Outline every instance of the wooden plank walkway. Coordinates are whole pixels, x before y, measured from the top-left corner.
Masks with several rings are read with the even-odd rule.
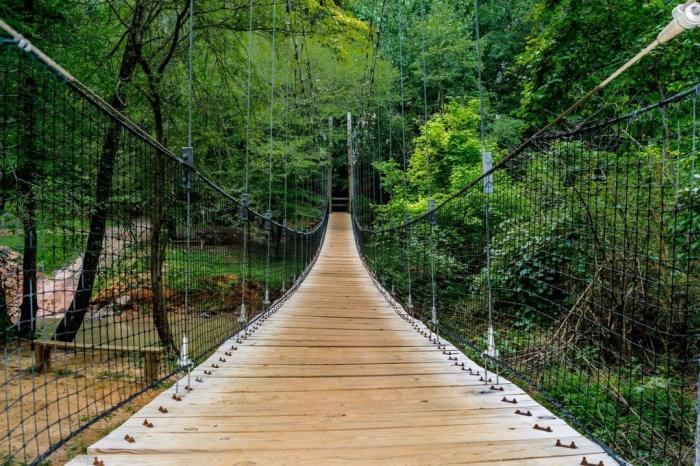
[[[241,465],[316,464],[425,465],[429,464],[524,465],[580,465],[584,456],[589,464],[616,464],[603,450],[547,411],[516,386],[502,379],[504,391],[495,391],[459,367],[396,312],[375,287],[359,259],[353,240],[349,214],[332,214],[321,256],[305,281],[274,316],[266,320],[228,357],[234,339],[227,342],[192,374],[205,379],[180,401],[172,400],[173,386],[104,438],[88,448],[88,455],[73,460],[70,464],[139,465]],[[459,352],[459,360],[483,375],[483,370]],[[576,449],[554,446],[558,438],[566,446],[575,441]],[[553,433],[533,429],[535,423],[553,429]],[[533,413],[531,417],[515,414],[516,409]],[[502,402],[503,397],[517,400],[517,404]],[[151,428],[143,425],[145,420],[153,424]],[[458,351],[448,345],[454,356]]]

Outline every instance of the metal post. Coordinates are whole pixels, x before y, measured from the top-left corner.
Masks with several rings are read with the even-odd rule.
[[[490,215],[489,196],[493,194],[494,188],[493,174],[491,172],[493,165],[492,154],[486,151],[482,151],[482,173],[485,175],[483,179],[484,209],[485,245],[486,267],[487,295],[488,330],[487,337],[487,348],[484,354],[494,360],[498,358],[498,350],[496,346],[493,319],[493,298],[491,278],[491,261],[490,238]],[[484,380],[488,381],[488,364],[484,364],[485,374]],[[496,384],[500,383],[499,371],[496,363]]]
[[[354,164],[353,163],[352,136],[352,117],[350,111],[347,114],[347,141],[348,163],[348,210],[351,211],[354,194],[353,171]]]
[[[183,176],[182,181],[183,187],[186,193],[186,219],[185,232],[186,248],[185,259],[184,306],[185,317],[180,358],[180,366],[187,369],[187,381],[186,392],[191,386],[191,362],[189,358],[189,345],[188,336],[190,332],[189,323],[189,286],[191,235],[191,199],[192,179],[193,157],[193,151],[192,147],[182,147]],[[179,393],[179,387],[176,383],[176,393]]]
[[[329,212],[333,211],[332,210],[332,190],[333,168],[333,129],[334,123],[332,115],[328,120],[329,126],[329,147],[328,156],[327,179],[327,199]]]
[[[247,273],[249,256],[248,255],[248,229],[249,227],[248,194],[246,193],[241,195],[241,200],[240,217],[243,222],[243,255],[244,253],[243,264],[246,269],[243,274],[242,283],[241,303],[240,312],[238,319],[238,322],[243,323],[247,322],[247,313],[245,301],[245,297],[247,290]]]

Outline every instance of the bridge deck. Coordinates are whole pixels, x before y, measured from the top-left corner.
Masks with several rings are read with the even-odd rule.
[[[224,356],[232,344],[231,340],[191,374],[205,379],[180,401],[171,399],[175,388],[170,388],[111,433],[88,449],[88,455],[75,459],[71,464],[93,464],[96,456],[106,465],[175,465],[372,464],[424,465],[428,464],[579,465],[585,455],[590,464],[615,464],[598,445],[591,442],[539,405],[514,384],[503,383],[504,392],[490,390],[475,376],[461,370],[397,313],[373,285],[356,252],[348,214],[333,214],[321,255],[306,280],[275,315],[260,325],[230,356]],[[458,359],[483,374],[482,370],[461,354]],[[554,446],[558,438],[567,445],[574,441],[577,449]],[[534,429],[534,423],[554,429],[551,433]],[[531,417],[515,414],[516,409],[533,412]],[[504,396],[517,399],[517,405],[501,401]],[[152,429],[143,425],[145,419],[153,424]],[[125,439],[125,434],[134,437],[133,444]],[[203,370],[211,370],[213,375],[203,375]],[[169,412],[158,412],[161,405]]]

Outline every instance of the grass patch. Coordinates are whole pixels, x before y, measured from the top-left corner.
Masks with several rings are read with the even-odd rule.
[[[186,268],[186,261],[189,260],[190,275],[188,284],[191,291],[208,290],[216,287],[217,278],[228,276],[229,280],[225,286],[237,286],[245,275],[251,283],[256,284],[260,288],[264,288],[264,284],[268,279],[270,289],[280,289],[284,280],[288,286],[293,275],[299,272],[301,265],[288,257],[286,263],[284,258],[270,258],[269,271],[265,255],[251,254],[247,268],[241,250],[225,249],[213,247],[202,249],[191,249],[188,259],[187,251],[183,248],[172,248],[167,251],[164,267],[164,274],[166,278],[166,287],[173,289],[180,290],[184,289],[186,280],[185,272]]]
[[[73,262],[83,251],[84,241],[87,236],[87,223],[79,220],[67,220],[61,224],[53,225],[40,222],[37,226],[37,265],[39,271],[48,274]],[[4,246],[22,253],[24,249],[24,234],[22,228],[13,227],[8,229],[0,228],[0,246]]]

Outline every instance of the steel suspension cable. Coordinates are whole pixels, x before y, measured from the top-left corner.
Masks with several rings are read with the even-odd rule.
[[[263,305],[266,309],[270,304],[269,287],[271,240],[272,227],[271,223],[272,217],[271,205],[272,201],[272,171],[274,143],[274,105],[275,83],[275,68],[276,64],[275,57],[276,50],[275,46],[276,32],[276,0],[273,0],[272,7],[272,27],[271,50],[271,74],[270,97],[269,143],[268,166],[268,192],[267,207],[265,225],[267,240],[267,250],[265,280],[265,295]]]
[[[183,159],[184,187],[186,195],[185,253],[184,258],[184,299],[183,303],[184,317],[184,328],[179,362],[181,367],[187,367],[187,381],[186,392],[191,388],[191,372],[192,364],[189,357],[190,316],[189,293],[191,247],[191,220],[193,151],[192,143],[193,87],[193,26],[194,0],[189,0],[188,60],[188,110],[187,133],[187,147],[183,148]],[[179,393],[179,379],[176,385],[176,393]]]
[[[493,325],[494,317],[493,295],[491,273],[490,216],[489,196],[493,191],[494,187],[493,176],[485,178],[484,185],[484,215],[485,243],[487,295],[487,316],[488,322],[486,355],[495,361],[498,357],[495,334]],[[485,139],[485,113],[482,71],[482,61],[480,35],[479,1],[474,0],[475,44],[477,59],[477,69],[480,119],[479,130],[479,137],[482,161],[482,168],[484,172],[489,171],[491,164],[491,155],[487,153]],[[495,362],[496,372],[496,385],[500,383],[500,375],[499,366]],[[488,364],[484,364],[485,375],[484,380],[488,384]]]
[[[286,292],[286,277],[288,276],[287,251],[288,236],[286,234],[288,210],[288,166],[289,146],[290,106],[289,99],[290,87],[292,82],[290,74],[291,74],[290,57],[285,60],[285,74],[284,99],[285,123],[284,146],[284,175],[283,214],[283,234],[285,234],[283,249],[285,274],[285,278],[282,282],[282,292]],[[289,49],[290,21],[286,20],[285,24],[287,33],[287,49]]]
[[[433,197],[433,192],[430,155],[426,152],[426,168],[428,179],[428,183],[429,205],[428,205],[430,233],[429,243],[430,251],[431,298],[432,302],[431,311],[431,321],[436,334],[438,329],[438,322],[436,304],[435,258],[434,229],[435,219],[434,215],[435,203]],[[428,116],[427,79],[426,51],[425,36],[425,9],[424,0],[420,0],[420,35],[421,55],[422,71],[423,103],[424,117],[423,121],[427,132]],[[439,335],[437,335],[437,336],[439,342]]]
[[[404,49],[403,10],[399,6],[398,37],[399,35],[400,93],[401,125],[401,137],[402,143],[401,147],[402,155],[403,176],[402,180],[403,190],[403,198],[405,222],[406,245],[405,249],[406,259],[407,289],[407,307],[412,317],[415,317],[413,313],[412,292],[411,255],[411,234],[410,225],[411,221],[408,207],[407,190],[407,149],[405,119],[405,100],[404,65]]]
[[[241,218],[244,224],[243,241],[243,263],[245,268],[242,279],[241,296],[241,305],[239,319],[241,323],[247,322],[247,316],[245,298],[247,293],[248,279],[250,268],[250,261],[248,247],[249,225],[249,213],[248,209],[249,199],[249,171],[251,120],[251,96],[252,74],[253,28],[253,0],[249,0],[248,7],[248,33],[247,56],[247,73],[246,96],[246,136],[245,159],[245,173],[244,190],[241,200]]]

